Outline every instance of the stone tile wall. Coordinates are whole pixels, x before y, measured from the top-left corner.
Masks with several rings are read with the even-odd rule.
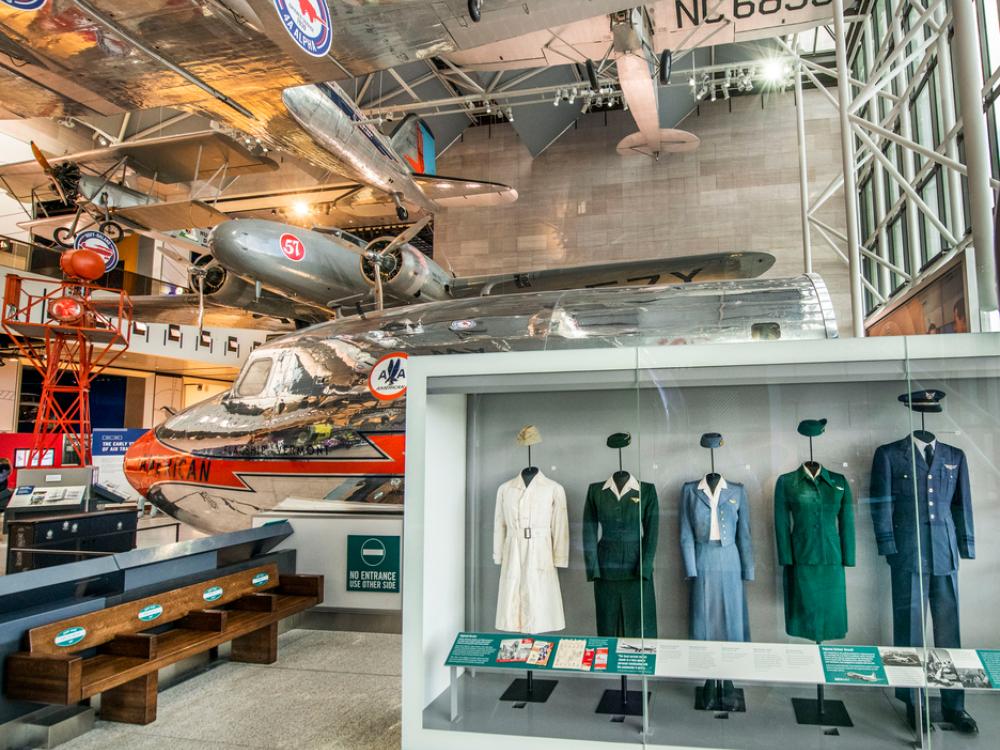
[[[731,113],[727,102],[705,103],[680,125],[701,137],[701,148],[690,154],[664,155],[658,162],[640,155],[621,157],[615,151],[616,142],[636,129],[627,112],[589,114],[534,161],[509,125],[473,128],[438,160],[439,174],[484,179],[513,185],[519,192],[519,200],[509,207],[452,210],[437,215],[435,234],[436,257],[446,256],[459,275],[537,269],[624,259],[677,256],[735,250],[768,251],[778,258],[769,276],[794,275],[803,271],[795,110],[792,92],[734,98]],[[805,92],[810,189],[815,198],[841,170],[839,126],[834,109],[820,91]],[[814,269],[825,278],[836,306],[841,335],[850,335],[850,310],[847,266],[813,230]],[[839,192],[817,213],[820,219],[843,233],[845,225],[843,194]]]

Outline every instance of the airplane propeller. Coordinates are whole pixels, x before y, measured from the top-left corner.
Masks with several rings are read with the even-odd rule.
[[[371,264],[373,272],[372,276],[374,284],[376,304],[376,309],[380,311],[384,308],[383,273],[391,273],[395,268],[395,261],[391,254],[395,249],[409,242],[418,235],[431,220],[430,215],[424,217],[393,238],[385,236],[378,237],[369,242],[360,252],[364,260]],[[389,240],[387,244],[382,244]]]
[[[45,174],[56,190],[63,204],[68,203],[67,197],[60,180],[55,170],[46,158],[38,146],[31,140],[30,147],[33,155]]]

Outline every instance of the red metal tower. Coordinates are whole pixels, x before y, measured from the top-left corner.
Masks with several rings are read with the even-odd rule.
[[[90,388],[94,379],[123,354],[129,344],[132,325],[132,305],[125,291],[95,286],[92,282],[104,274],[104,260],[92,250],[81,249],[64,252],[60,262],[66,277],[53,291],[46,291],[47,283],[14,275],[7,275],[3,301],[2,326],[22,354],[42,375],[43,387],[27,467],[39,467],[46,449],[61,448],[56,442],[58,435],[65,435],[75,456],[67,456],[63,466],[86,466],[92,463]],[[95,310],[93,298],[95,292],[114,314],[106,315]]]

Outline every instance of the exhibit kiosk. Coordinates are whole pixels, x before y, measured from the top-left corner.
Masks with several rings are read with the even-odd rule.
[[[587,748],[650,746],[682,748],[835,747],[849,750],[994,747],[1000,726],[1000,629],[996,625],[1000,547],[989,542],[1000,529],[1000,334],[959,335],[554,351],[410,358],[408,376],[403,611],[403,747],[407,750],[510,747]]]

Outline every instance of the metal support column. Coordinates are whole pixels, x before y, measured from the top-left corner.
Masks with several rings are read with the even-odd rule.
[[[796,66],[794,91],[797,121],[797,130],[800,178],[801,226],[802,224],[804,273],[813,273],[813,257],[810,230],[809,213],[809,196],[807,150],[805,127],[804,102],[803,96],[801,64]]]
[[[836,49],[836,65],[839,78],[838,89],[839,113],[844,179],[844,195],[845,199],[852,317],[852,332],[855,337],[865,336],[864,321],[864,305],[859,233],[859,217],[855,150],[853,129],[849,118],[851,98],[850,69],[848,64],[844,14],[844,0],[833,0],[834,22]]]
[[[1000,305],[998,301],[997,265],[994,248],[993,194],[990,185],[990,156],[982,93],[984,82],[981,64],[982,60],[976,7],[971,0],[952,0],[954,24],[955,77],[963,128],[968,180],[977,287],[979,295],[979,321],[983,331],[1000,331]],[[977,311],[972,309],[971,314],[976,315]]]
[[[909,271],[914,277],[918,274],[923,263],[922,259],[920,227],[921,216],[911,195],[907,195],[905,200],[906,224],[906,246],[909,257]],[[898,148],[901,159],[901,170],[904,181],[913,187],[916,171],[915,154],[910,148]],[[901,136],[907,140],[913,141],[912,119],[908,102],[904,101],[899,107],[899,124]],[[893,14],[892,25],[892,32],[896,46],[906,45],[906,36],[903,32],[899,14]]]
[[[888,264],[896,262],[895,258],[889,258],[888,236],[887,225],[880,220],[886,216],[887,208],[885,185],[885,174],[881,163],[873,159],[872,172],[872,188],[874,208],[873,225],[877,226],[876,237],[876,253],[885,263],[878,263],[876,285],[882,298],[888,298],[896,286]],[[874,42],[875,27],[870,13],[864,20],[865,31],[862,35],[866,59],[872,61],[876,60]],[[884,119],[880,100],[876,96],[872,103],[874,119],[880,122]],[[894,83],[888,82],[887,87],[892,90]]]

